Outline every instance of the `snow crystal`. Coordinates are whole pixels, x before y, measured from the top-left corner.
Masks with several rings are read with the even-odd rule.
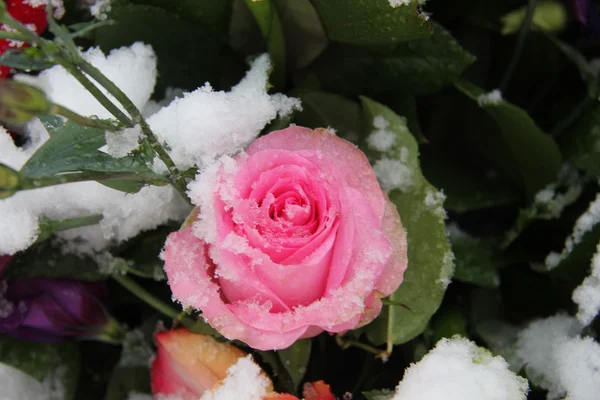
[[[561,383],[560,374],[558,367],[564,360],[557,358],[556,351],[558,345],[577,336],[581,331],[582,327],[576,319],[564,314],[559,314],[548,318],[533,321],[517,335],[517,340],[514,346],[516,353],[516,359],[518,365],[513,366],[518,369],[525,367],[528,377],[533,384],[549,391],[549,398],[558,398],[565,390]]]
[[[105,133],[107,145],[106,152],[114,158],[121,158],[126,156],[134,150],[138,148],[141,131],[141,127],[137,125],[132,128],[128,128],[115,132],[106,131]]]
[[[477,100],[479,106],[494,105],[499,105],[503,100],[502,94],[500,90],[496,89],[492,91],[491,92],[480,95]]]
[[[63,0],[50,0],[50,4],[54,10],[53,14],[55,19],[60,19],[64,16],[65,10]],[[34,8],[42,6],[46,6],[48,4],[48,0],[23,0],[22,3],[27,4]]]
[[[145,338],[143,332],[138,329],[129,331],[125,335],[121,356],[119,361],[119,365],[125,367],[149,367],[154,357],[154,353]]]
[[[147,103],[153,91],[156,80],[156,56],[151,46],[137,42],[128,47],[112,50],[107,57],[99,48],[91,48],[82,54],[84,58],[98,69],[127,95],[140,110]],[[29,83],[42,89],[54,103],[64,106],[77,113],[87,116],[95,115],[101,118],[111,118],[112,116],[74,77],[61,66],[56,66],[41,72],[38,76],[19,74],[15,76],[16,80]],[[112,96],[107,95],[113,102],[117,103]],[[107,94],[104,89],[100,89],[103,93]]]
[[[227,377],[223,380],[221,385],[209,392],[205,392],[199,400],[252,400],[264,398],[271,383],[267,377],[263,374],[260,368],[253,360],[251,354],[246,357],[239,358],[237,362],[228,369],[227,373]]]
[[[413,185],[413,170],[410,168],[400,160],[394,159],[390,159],[386,157],[383,157],[376,161],[373,168],[378,179],[384,191],[388,192],[395,189],[398,189],[404,192],[409,191]]]
[[[51,400],[50,395],[42,384],[32,377],[26,374],[18,369],[6,364],[0,363],[0,387],[2,390],[0,397],[3,400]]]
[[[92,16],[99,20],[103,20],[107,19],[107,14],[111,9],[111,0],[96,0],[95,3],[89,6],[89,9]]]
[[[412,0],[389,0],[389,2],[390,6],[394,8],[397,7],[404,5],[410,5]]]
[[[289,98],[279,94],[270,96],[267,92],[268,76],[271,65],[267,55],[263,55],[256,59],[244,79],[229,92],[215,92],[208,83],[202,87],[177,99],[148,119],[150,126],[166,143],[171,150],[171,157],[180,168],[184,169],[197,165],[205,165],[222,154],[232,154],[241,150],[254,140],[267,123],[278,116],[287,115],[295,109],[301,109],[299,100]]]
[[[589,325],[600,311],[600,242],[597,246],[597,250],[592,259],[590,276],[586,277],[580,286],[575,289],[572,296],[573,301],[578,305],[579,309],[576,317],[583,326]]]
[[[564,248],[561,253],[552,252],[546,257],[545,262],[546,268],[549,270],[558,266],[562,261],[566,259],[573,249],[576,244],[580,243],[586,233],[592,230],[597,223],[600,222],[600,192],[594,201],[590,205],[586,212],[579,217],[575,224],[572,234],[566,239]]]
[[[431,210],[432,210],[434,214],[440,218],[445,219],[446,217],[446,212],[443,207],[443,204],[446,198],[445,194],[441,191],[433,189],[427,189],[426,194],[424,201],[425,206]]]
[[[556,371],[559,378],[559,382],[562,387],[568,394],[567,400],[593,400],[598,399],[598,393],[600,393],[600,345],[591,338],[581,338],[577,337],[559,342],[555,351],[556,355]]]
[[[406,371],[403,379],[396,388],[396,394],[391,400],[511,400],[526,399],[528,388],[527,380],[510,371],[505,360],[499,356],[493,357],[489,351],[464,338],[456,337],[452,339],[442,339],[437,344],[420,362],[411,365]]]
[[[368,146],[380,152],[387,152],[391,150],[396,143],[396,134],[392,131],[386,130],[389,126],[389,122],[382,116],[376,116],[373,121],[373,125],[376,129],[367,137],[367,142]]]

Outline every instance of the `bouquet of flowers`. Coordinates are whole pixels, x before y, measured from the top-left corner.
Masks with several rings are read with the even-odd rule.
[[[299,400],[491,400],[548,399],[593,400],[600,397],[600,326],[595,318],[600,311],[600,80],[598,68],[600,21],[594,1],[525,0],[211,0],[0,0],[0,399],[13,400]]]

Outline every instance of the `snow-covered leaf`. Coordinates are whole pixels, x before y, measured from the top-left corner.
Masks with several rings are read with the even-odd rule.
[[[423,331],[431,317],[439,307],[453,272],[453,255],[445,233],[445,212],[442,206],[444,196],[424,178],[419,167],[418,148],[416,141],[409,131],[404,120],[384,105],[361,97],[365,120],[377,130],[388,132],[395,138],[394,143],[386,152],[371,152],[382,158],[374,159],[375,170],[385,189],[387,180],[391,185],[389,195],[391,201],[396,205],[408,237],[408,254],[409,264],[400,288],[388,298],[393,302],[404,306],[386,306],[375,322],[367,327],[367,334],[370,340],[376,344],[385,343],[389,324],[391,337],[394,344],[401,344],[415,337]],[[394,164],[390,171],[377,169],[380,160],[391,160]]]

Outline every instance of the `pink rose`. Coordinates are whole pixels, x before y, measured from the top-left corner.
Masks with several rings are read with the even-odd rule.
[[[402,281],[407,264],[406,239],[396,208],[382,191],[367,158],[357,147],[324,129],[313,130],[295,126],[257,138],[244,154],[232,159],[226,157],[203,173],[198,181],[190,185],[191,196],[201,211],[193,226],[171,234],[167,240],[164,254],[165,268],[173,294],[185,306],[202,310],[203,317],[226,338],[242,340],[252,347],[263,350],[286,348],[299,339],[314,336],[323,331],[342,332],[357,328],[372,321],[381,311],[381,299],[395,291]]]

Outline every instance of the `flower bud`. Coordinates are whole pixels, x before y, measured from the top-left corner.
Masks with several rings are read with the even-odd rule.
[[[12,80],[0,80],[0,120],[8,124],[20,125],[24,124],[35,117],[50,114],[52,110],[53,105],[48,99],[45,93],[36,87]]]
[[[21,339],[48,343],[61,341],[69,338],[90,339],[115,342],[120,339],[120,328],[112,318],[106,313],[103,303],[107,298],[107,291],[103,282],[83,282],[65,279],[32,278],[18,280],[0,281],[0,334],[15,337]]]
[[[0,163],[0,200],[12,196],[17,190],[19,186],[20,177],[18,172],[7,166]]]

